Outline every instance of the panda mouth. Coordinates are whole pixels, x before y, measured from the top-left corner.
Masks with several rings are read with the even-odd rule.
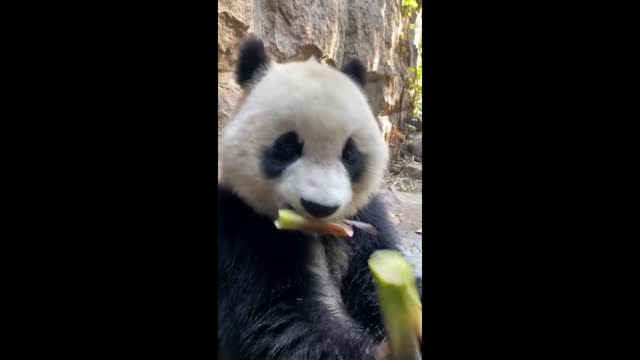
[[[292,209],[280,209],[278,212],[278,217],[274,222],[277,229],[284,230],[288,230],[303,231],[329,235],[334,235],[342,237],[353,237],[354,233],[354,228],[358,229],[373,235],[377,235],[377,230],[373,225],[357,221],[349,220],[322,220],[314,218],[308,218]]]
[[[314,219],[317,220],[319,220],[309,215],[307,213],[300,210],[296,208],[289,203],[284,202],[280,209],[283,210],[290,210],[310,220]],[[324,220],[320,220],[323,221],[329,221],[326,219]]]
[[[311,220],[322,221],[324,222],[339,221],[343,219],[333,217],[325,218],[320,218],[309,215],[307,212],[299,210],[290,204],[285,202],[283,204],[280,209],[283,210],[289,210],[293,211],[307,219]]]

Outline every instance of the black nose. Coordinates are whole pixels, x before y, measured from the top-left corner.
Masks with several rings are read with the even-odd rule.
[[[338,208],[338,206],[327,206],[306,200],[301,198],[302,205],[307,212],[311,215],[315,217],[320,218],[326,217],[334,213]]]

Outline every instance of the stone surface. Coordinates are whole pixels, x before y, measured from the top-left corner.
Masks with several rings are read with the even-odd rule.
[[[222,127],[226,124],[235,106],[242,95],[242,91],[239,85],[235,81],[233,72],[223,72],[218,74],[218,134],[220,137]]]
[[[418,133],[412,140],[408,147],[409,152],[417,158],[420,159],[422,158],[422,133]]]
[[[222,169],[221,156],[222,148],[220,144],[220,142],[218,142],[218,157],[217,161],[218,173],[218,181],[220,180],[222,173]]]
[[[410,125],[414,127],[417,131],[421,132],[422,130],[422,121],[420,118],[412,117],[408,117],[405,122],[408,125]]]
[[[335,66],[340,66],[353,56],[365,61],[368,71],[368,80],[365,90],[375,115],[388,115],[408,107],[408,96],[403,97],[403,106],[399,104],[402,85],[401,78],[408,74],[407,69],[416,65],[417,55],[414,29],[400,35],[408,21],[401,13],[401,1],[394,0],[237,0],[224,0],[218,2],[218,73],[232,72],[237,58],[238,43],[249,34],[254,34],[264,41],[268,53],[277,61],[305,60],[312,55],[323,62]],[[219,120],[225,121],[229,111],[219,111]],[[237,97],[229,96],[229,104]]]
[[[422,198],[421,194],[406,193],[397,191],[394,189],[389,190],[385,188],[380,194],[382,200],[386,205],[391,220],[397,230],[400,241],[400,249],[409,259],[413,263],[417,263],[421,261],[422,255],[422,234],[415,233],[422,228]]]
[[[253,23],[252,18],[253,8],[251,0],[220,0],[218,3],[218,71],[233,71],[234,65],[237,59],[238,45],[243,38],[247,36],[249,29]]]
[[[418,180],[422,179],[422,165],[420,162],[416,162],[414,161],[403,168],[402,172],[405,176]]]
[[[406,260],[413,266],[416,275],[421,276],[422,276],[422,257],[420,256],[409,256],[405,255]]]
[[[393,126],[389,118],[389,116],[379,116],[378,119],[379,124],[382,130],[383,135],[385,142],[387,142],[388,143],[390,138],[393,127]]]

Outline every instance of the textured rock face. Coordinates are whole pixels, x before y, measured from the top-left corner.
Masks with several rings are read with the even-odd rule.
[[[421,161],[422,155],[422,133],[419,133],[419,134],[415,136],[409,145],[408,149],[411,154],[415,156],[417,160]]]
[[[403,170],[403,174],[413,179],[419,180],[422,179],[422,164],[419,162],[415,161],[405,166]]]
[[[252,23],[252,0],[220,0],[218,3],[218,72],[232,72],[237,56],[238,46],[240,42],[246,35]]]
[[[234,87],[232,72],[237,57],[238,43],[249,34],[254,34],[265,42],[268,54],[278,62],[305,60],[313,55],[319,60],[333,66],[340,66],[352,57],[357,57],[366,64],[368,71],[368,80],[365,90],[375,115],[389,115],[409,106],[406,98],[400,108],[401,76],[407,72],[407,68],[416,64],[417,52],[412,40],[414,36],[413,31],[401,37],[402,30],[407,21],[401,14],[401,0],[223,0],[218,2],[218,70],[220,79],[218,121],[224,123],[240,95],[239,88]]]
[[[223,72],[218,74],[218,135],[220,135],[220,130],[231,114],[236,104],[242,93],[242,90],[235,80],[233,72]]]

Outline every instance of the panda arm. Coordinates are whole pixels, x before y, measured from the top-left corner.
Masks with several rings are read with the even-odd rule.
[[[271,222],[254,216],[249,209],[233,194],[222,192],[223,205],[219,220],[218,255],[218,274],[219,286],[218,309],[218,332],[219,358],[232,360],[255,359],[374,359],[373,353],[378,348],[372,337],[364,333],[353,320],[332,314],[314,293],[307,259],[301,255],[308,252],[304,249],[309,243],[308,239],[298,237],[292,232],[285,233],[275,230]],[[253,225],[247,227],[247,221]]]
[[[378,197],[374,197],[371,202],[353,219],[374,225],[378,231],[378,235],[373,235],[357,230],[353,240],[354,250],[347,273],[342,284],[342,294],[348,310],[353,318],[357,321],[380,341],[384,335],[384,328],[380,314],[374,279],[368,266],[368,259],[374,251],[384,249],[397,249],[397,234],[390,221],[384,204]],[[419,293],[422,294],[422,279],[418,276],[417,283]]]
[[[283,286],[270,286],[271,281],[262,274],[257,275],[248,263],[241,269],[236,261],[235,270],[225,272],[224,288],[228,295],[223,297],[219,303],[220,318],[219,337],[222,359],[322,359],[373,359],[377,346],[372,337],[367,335],[350,319],[330,315],[326,308],[312,296],[305,298],[299,297],[299,291],[303,286],[304,276],[294,275],[287,281],[276,281]]]

